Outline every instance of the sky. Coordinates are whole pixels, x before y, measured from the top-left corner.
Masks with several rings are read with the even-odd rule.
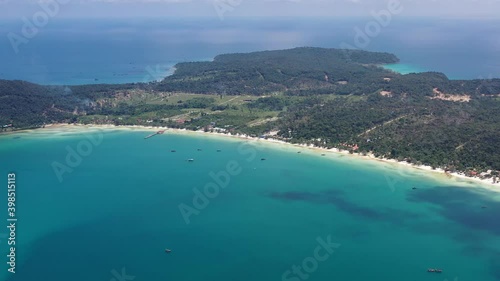
[[[60,18],[128,18],[151,17],[186,18],[206,18],[233,19],[251,17],[326,17],[333,18],[356,17],[370,17],[374,13],[382,13],[390,10],[389,5],[399,5],[402,15],[406,17],[420,17],[473,19],[482,18],[500,19],[500,0],[0,0],[0,19],[20,20],[24,17],[31,20],[38,12],[43,11],[43,5],[53,7],[54,15]]]

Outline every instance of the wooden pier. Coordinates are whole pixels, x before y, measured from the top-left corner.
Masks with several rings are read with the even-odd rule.
[[[154,136],[162,134],[166,131],[164,130],[159,130],[161,131],[157,131],[157,132],[152,134],[145,137],[144,139],[148,139]]]

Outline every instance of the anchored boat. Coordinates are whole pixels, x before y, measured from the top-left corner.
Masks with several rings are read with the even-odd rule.
[[[428,272],[435,273],[442,273],[442,270],[440,269],[436,269],[430,268],[426,271]]]

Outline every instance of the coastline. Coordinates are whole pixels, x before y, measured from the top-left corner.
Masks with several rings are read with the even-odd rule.
[[[278,145],[289,148],[293,147],[306,149],[312,152],[324,154],[333,154],[353,157],[353,159],[363,160],[395,165],[396,169],[404,167],[425,172],[435,176],[435,179],[448,182],[451,181],[456,184],[460,184],[465,187],[470,187],[470,184],[478,184],[483,188],[492,191],[500,193],[500,182],[494,183],[492,179],[482,179],[478,177],[470,177],[463,174],[446,172],[441,168],[432,169],[432,167],[424,165],[416,165],[394,159],[382,158],[378,158],[371,154],[363,155],[359,153],[350,154],[349,151],[336,148],[329,149],[305,144],[295,144],[272,138],[267,139],[238,134],[221,133],[215,132],[193,131],[185,129],[180,129],[164,127],[160,127],[133,125],[113,125],[109,124],[103,125],[93,124],[89,125],[77,124],[48,124],[43,128],[6,132],[1,133],[0,135],[7,135],[37,131],[41,132],[49,130],[62,130],[65,132],[69,132],[73,131],[79,133],[83,130],[92,129],[106,129],[136,131],[144,131],[146,132],[164,130],[168,133],[184,134],[186,135],[211,136],[229,139],[237,139],[258,142],[264,144]]]

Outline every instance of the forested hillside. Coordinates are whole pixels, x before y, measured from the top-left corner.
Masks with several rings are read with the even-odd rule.
[[[487,98],[482,98],[469,102],[455,102],[399,95],[390,97],[379,95],[372,95],[365,100],[352,102],[347,99],[338,99],[306,107],[294,106],[287,111],[279,125],[280,135],[297,143],[313,143],[318,146],[331,147],[338,147],[363,153],[373,152],[377,156],[405,160],[411,163],[445,167],[451,170],[465,170],[469,169],[486,170],[491,169],[500,170],[500,101]]]
[[[176,72],[161,82],[157,89],[165,91],[182,91],[196,93],[206,93],[236,95],[241,94],[261,95],[272,92],[301,93],[308,90],[308,94],[340,92],[347,94],[352,90],[362,94],[363,90],[368,92],[381,86],[385,75],[389,75],[373,65],[398,62],[397,57],[391,54],[383,53],[373,53],[362,51],[346,51],[335,49],[307,48],[298,48],[284,51],[269,51],[244,54],[232,54],[216,56],[213,62],[199,62],[181,63],[176,66]]]
[[[79,98],[72,94],[71,90],[67,87],[57,86],[43,86],[22,81],[14,81],[0,80],[0,124],[8,124],[13,123],[13,126],[19,128],[36,127],[50,122],[73,118],[81,110],[89,106],[90,100],[83,98]]]

